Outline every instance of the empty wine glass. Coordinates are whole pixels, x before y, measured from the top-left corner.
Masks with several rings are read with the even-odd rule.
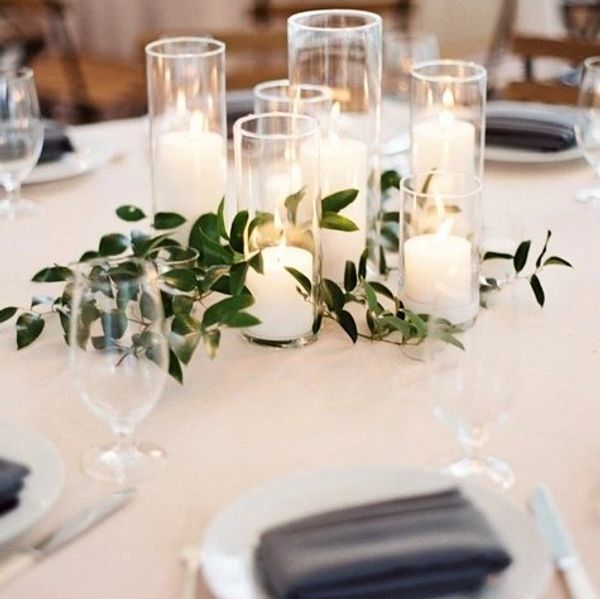
[[[585,157],[600,178],[600,56],[586,58],[583,64],[583,71],[579,89],[578,102],[579,109],[576,116],[575,125],[575,132],[578,144],[582,150]],[[594,187],[577,191],[576,197],[578,201],[589,204],[600,204],[600,184]]]
[[[19,196],[22,182],[38,161],[41,151],[43,139],[43,126],[40,119],[40,113],[33,73],[30,69],[21,69],[17,70],[0,71],[0,184],[7,194],[0,202],[0,218],[13,219],[18,216],[36,211],[36,204]]]
[[[164,329],[164,320],[156,267],[150,262],[132,258],[110,259],[105,258],[77,264],[74,269],[75,273],[70,321],[70,352],[73,374],[83,401],[94,414],[108,422],[117,438],[116,443],[103,447],[94,447],[85,454],[83,460],[84,470],[95,478],[122,483],[136,482],[154,473],[166,461],[163,450],[151,444],[134,442],[132,435],[137,424],[148,415],[157,403],[166,382],[169,357],[169,351]]]
[[[510,407],[518,393],[522,355],[515,287],[510,285],[496,295],[493,309],[480,311],[476,322],[468,327],[455,326],[445,317],[443,307],[435,305],[429,316],[427,339],[425,343],[424,354],[427,366],[430,400],[435,416],[453,432],[463,449],[463,457],[449,466],[447,471],[459,477],[474,476],[492,482],[503,490],[511,487],[514,482],[514,474],[509,464],[502,460],[485,454],[485,446],[493,429],[507,420]],[[501,338],[502,348],[497,344]]]

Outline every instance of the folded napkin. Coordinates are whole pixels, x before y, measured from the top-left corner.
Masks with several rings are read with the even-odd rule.
[[[305,518],[267,530],[261,535],[256,552],[256,562],[259,573],[268,591],[277,599],[421,599],[477,590],[482,587],[489,575],[501,571],[510,565],[511,559],[482,514],[455,488],[438,493],[392,500],[339,510]]]
[[[66,153],[75,151],[75,149],[66,133],[66,129],[63,125],[50,121],[44,121],[44,139],[41,154],[38,163],[43,163],[57,161]]]
[[[24,480],[30,471],[26,466],[1,458],[0,459],[0,515],[4,514],[18,505],[19,499],[19,494],[24,485]]]
[[[574,146],[576,142],[573,126],[574,122],[574,114],[568,110],[560,112],[551,109],[514,107],[509,106],[488,110],[486,121],[486,141],[488,145],[531,150],[541,152],[555,152],[568,149]]]

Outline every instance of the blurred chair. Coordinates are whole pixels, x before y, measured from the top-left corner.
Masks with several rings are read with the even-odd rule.
[[[105,119],[140,115],[145,112],[145,81],[143,68],[82,55],[77,52],[68,28],[66,15],[68,8],[62,0],[0,0],[0,22],[13,31],[13,38],[0,38],[0,56],[6,57],[6,52],[16,57],[17,67],[25,63],[34,70],[42,112],[46,116],[73,123],[88,122]],[[15,54],[14,47],[21,47]]]
[[[281,27],[260,27],[243,29],[221,30],[215,30],[208,32],[190,29],[181,29],[165,32],[148,32],[140,38],[139,45],[143,49],[147,43],[162,37],[208,35],[225,43],[227,55],[226,62],[226,82],[228,90],[252,88],[256,84],[267,80],[287,78],[287,32],[285,28]]]
[[[577,65],[589,56],[600,55],[600,42],[594,42],[586,40],[544,38],[521,36],[516,36],[512,42],[512,51],[523,59],[524,80],[509,83],[503,91],[503,98],[520,101],[533,101],[557,104],[573,104],[577,102],[578,89],[576,83],[567,84],[562,80],[557,78],[541,80],[536,79],[534,71],[534,63],[535,59],[550,58],[559,59],[573,65]]]
[[[592,40],[598,37],[600,33],[600,2],[597,0],[562,0],[561,5],[561,10],[563,22],[570,37]]]

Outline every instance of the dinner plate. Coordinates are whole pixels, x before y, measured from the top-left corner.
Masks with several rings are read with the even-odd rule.
[[[36,184],[62,180],[78,176],[96,169],[105,164],[120,154],[119,148],[114,144],[102,139],[95,138],[91,136],[85,136],[81,141],[73,140],[77,151],[65,153],[59,160],[36,165],[23,183],[28,184]]]
[[[583,157],[583,153],[580,147],[576,146],[561,151],[551,152],[538,152],[527,150],[514,149],[487,145],[485,149],[485,161],[512,163],[535,163],[539,164],[548,163],[552,163],[575,160]]]
[[[30,472],[25,481],[25,485],[19,496],[19,506],[0,517],[0,546],[7,544],[39,522],[57,501],[64,483],[64,464],[55,446],[47,440],[33,432],[7,423],[0,423],[0,456],[29,466]]]
[[[213,594],[219,599],[266,599],[270,596],[261,587],[254,569],[253,556],[260,533],[270,527],[307,515],[374,501],[438,490],[459,484],[463,491],[487,517],[513,558],[513,563],[503,574],[488,582],[482,592],[475,596],[479,599],[532,599],[539,596],[547,582],[551,568],[544,545],[531,518],[513,506],[504,497],[470,483],[460,483],[442,474],[389,468],[369,468],[365,467],[313,471],[288,478],[274,481],[238,499],[218,514],[206,530],[201,547],[201,563],[206,583]],[[452,599],[463,599],[464,595],[454,595]]]

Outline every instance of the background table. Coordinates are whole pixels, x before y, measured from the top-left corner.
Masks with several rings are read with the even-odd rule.
[[[225,335],[218,357],[212,362],[200,352],[186,372],[185,387],[170,382],[163,400],[140,428],[138,436],[161,444],[169,453],[170,465],[160,476],[142,485],[135,503],[14,582],[2,595],[14,599],[100,599],[113,598],[160,599],[177,596],[181,579],[179,551],[189,535],[190,517],[200,533],[212,517],[227,503],[254,486],[272,478],[314,468],[341,465],[391,465],[432,469],[459,453],[453,437],[432,417],[414,364],[393,346],[361,342],[353,348],[342,333],[327,327],[317,343],[298,351],[280,351],[250,346],[232,331]],[[600,589],[600,520],[592,508],[590,494],[600,482],[600,307],[600,208],[580,205],[574,201],[574,190],[595,181],[592,171],[583,161],[552,165],[487,165],[483,200],[489,212],[506,205],[522,214],[525,228],[539,247],[548,227],[554,231],[553,250],[573,262],[575,269],[550,268],[542,277],[549,297],[543,311],[532,306],[528,326],[527,373],[507,426],[494,433],[489,448],[513,464],[519,482],[507,497],[523,507],[535,482],[546,481],[551,486],[596,585]],[[27,281],[35,271],[53,262],[67,263],[95,245],[101,233],[129,229],[114,216],[114,208],[132,202],[151,212],[145,122],[137,120],[94,125],[78,132],[124,145],[125,155],[108,166],[76,179],[25,188],[26,195],[38,200],[44,213],[31,219],[0,223],[0,305],[28,305],[31,294],[44,288]],[[58,505],[29,538],[35,538],[111,489],[82,475],[78,460],[89,444],[110,439],[107,425],[93,417],[78,398],[67,371],[67,352],[57,323],[49,324],[42,341],[20,352],[16,352],[13,323],[0,325],[0,419],[34,428],[58,445],[67,465],[67,483]],[[543,599],[557,599],[566,595],[555,579]],[[207,599],[210,593],[201,587],[199,596]]]

